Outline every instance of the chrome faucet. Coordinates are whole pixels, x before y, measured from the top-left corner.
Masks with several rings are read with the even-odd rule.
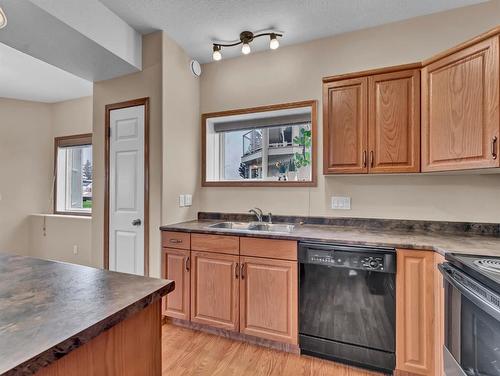
[[[258,222],[262,222],[263,220],[263,212],[260,208],[256,207],[254,209],[250,209],[249,212],[250,213],[254,214],[257,218]]]
[[[272,214],[270,211],[268,214],[268,223],[271,224],[272,224]]]

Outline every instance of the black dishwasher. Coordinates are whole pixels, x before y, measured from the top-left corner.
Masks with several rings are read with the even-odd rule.
[[[329,244],[301,243],[299,247],[299,343],[302,353],[321,357],[361,367],[392,373],[395,367],[395,289],[396,253],[394,249],[361,247]]]

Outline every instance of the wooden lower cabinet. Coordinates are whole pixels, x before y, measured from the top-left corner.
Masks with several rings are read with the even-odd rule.
[[[242,266],[240,285],[240,332],[245,334],[296,345],[298,341],[297,276],[297,262],[251,257],[241,257],[240,262]]]
[[[239,256],[206,252],[201,252],[191,251],[191,321],[216,327],[234,331],[239,331]]]
[[[60,358],[37,372],[36,376],[124,376],[156,376],[161,375],[162,369],[161,314],[160,301],[156,301],[139,312],[103,332],[93,339],[64,356],[59,353]],[[32,374],[26,367],[26,372],[20,370],[17,374]]]
[[[164,298],[164,314],[167,316],[185,320],[189,320],[190,316],[190,251],[186,250],[166,248],[163,248],[164,256],[164,277],[175,282],[175,289],[168,296]]]
[[[435,342],[435,364],[436,376],[440,376],[444,375],[444,368],[443,349],[445,337],[445,310],[444,305],[445,305],[444,282],[443,277],[436,266],[446,261],[442,255],[435,253],[434,256],[434,299],[436,320],[434,324]]]
[[[396,375],[411,375],[442,376],[442,347],[444,334],[443,323],[444,318],[443,311],[443,304],[444,294],[440,275],[436,264],[442,262],[442,258],[431,251],[411,250],[397,250],[396,304]]]

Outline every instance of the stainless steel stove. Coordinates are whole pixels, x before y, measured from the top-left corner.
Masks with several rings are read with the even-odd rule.
[[[500,257],[492,257],[469,255],[447,254],[446,258],[447,262],[439,266],[445,280],[445,343],[444,352],[445,372],[446,376],[500,376]]]
[[[500,273],[500,258],[480,258],[482,259],[475,260],[474,259],[473,264],[482,270],[495,273]]]

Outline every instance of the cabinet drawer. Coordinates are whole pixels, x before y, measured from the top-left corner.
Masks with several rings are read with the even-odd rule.
[[[235,236],[213,235],[205,234],[192,234],[191,241],[191,250],[220,253],[238,255],[239,253],[239,238]]]
[[[241,254],[243,256],[248,256],[268,258],[297,261],[297,242],[290,240],[281,240],[257,238],[244,237],[240,238]]]
[[[190,250],[190,233],[163,231],[162,234],[162,246],[164,247],[182,249]]]

